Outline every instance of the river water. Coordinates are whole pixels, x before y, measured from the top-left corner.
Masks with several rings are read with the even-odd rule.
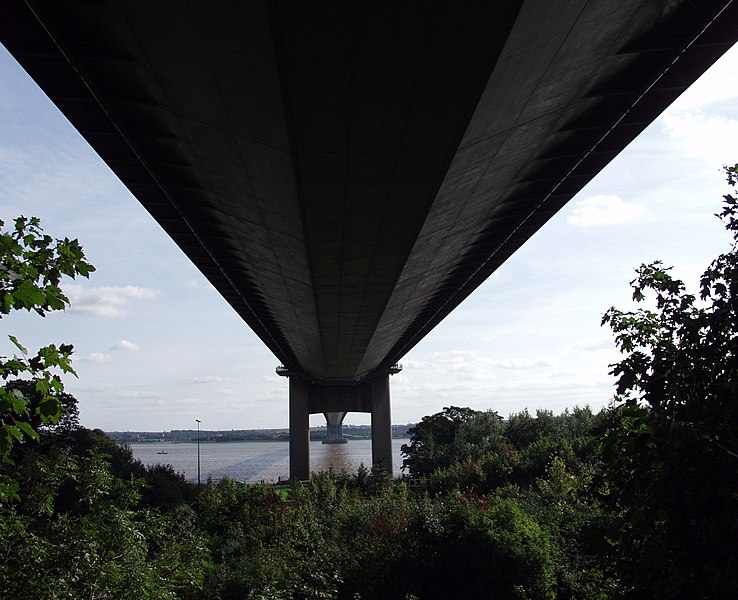
[[[289,447],[287,442],[225,442],[225,443],[200,443],[200,459],[201,481],[205,481],[210,477],[215,480],[226,477],[243,482],[275,482],[289,477]],[[334,471],[355,474],[360,465],[371,466],[371,440],[353,440],[345,444],[335,445],[310,442],[310,463],[312,472],[326,471],[332,466]],[[175,471],[184,473],[188,480],[197,482],[197,443],[157,443],[129,443],[135,457],[148,465],[159,463],[171,464]],[[408,443],[408,439],[393,439],[393,469],[396,475],[401,475],[402,457],[400,451],[401,445]]]

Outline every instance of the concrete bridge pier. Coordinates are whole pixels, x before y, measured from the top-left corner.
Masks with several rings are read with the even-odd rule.
[[[276,369],[279,375],[289,377],[290,479],[308,480],[310,473],[309,424],[309,414],[322,413],[326,416],[330,437],[342,437],[342,422],[347,412],[363,412],[371,414],[372,439],[372,467],[381,467],[392,473],[392,438],[389,375],[400,371],[401,367],[395,365],[387,371],[360,382],[345,384],[317,383],[298,373],[293,373],[282,367]]]
[[[326,419],[327,432],[325,437],[322,442],[324,444],[344,444],[348,442],[347,438],[342,435],[342,423],[347,413],[345,412],[330,412],[328,413],[323,413]]]
[[[289,428],[290,432],[289,445],[290,471],[290,479],[308,480],[310,475],[309,420],[309,407],[308,400],[309,382],[305,379],[297,377],[289,377]]]
[[[383,468],[389,473],[393,473],[392,462],[392,428],[390,404],[389,373],[380,377],[376,377],[370,380],[372,396],[371,424],[372,440],[372,466]]]

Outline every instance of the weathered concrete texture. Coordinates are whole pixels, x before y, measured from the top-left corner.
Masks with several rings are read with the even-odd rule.
[[[138,199],[288,369],[322,383],[355,383],[387,370],[462,301],[738,39],[738,3],[721,0],[527,0],[458,2],[209,0],[139,2],[55,0],[4,0],[0,5],[0,40]]]

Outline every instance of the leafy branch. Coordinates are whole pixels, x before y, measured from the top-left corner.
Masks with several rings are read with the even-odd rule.
[[[49,312],[63,310],[69,305],[69,300],[60,287],[62,277],[88,277],[95,269],[85,258],[82,247],[76,239],[55,239],[43,233],[39,219],[20,216],[15,219],[13,229],[3,230],[5,223],[0,220],[0,318],[16,310],[32,311],[43,317]],[[38,439],[38,435],[31,423],[33,416],[38,415],[43,423],[57,423],[62,409],[58,396],[64,388],[58,372],[76,375],[71,363],[72,346],[51,344],[41,348],[32,356],[15,336],[9,334],[9,339],[19,352],[11,357],[0,357],[0,376],[4,384],[0,391],[0,462],[13,464],[10,455],[14,444],[23,442],[27,439]],[[5,383],[22,377],[29,378],[34,382],[36,396],[41,399],[34,404],[34,415],[31,414],[31,401],[19,388],[6,387]],[[16,485],[12,478],[5,476],[0,479],[0,500],[15,495]]]

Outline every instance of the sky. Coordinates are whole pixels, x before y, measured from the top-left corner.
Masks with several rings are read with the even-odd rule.
[[[588,405],[595,410],[612,402],[614,385],[609,366],[619,358],[609,330],[600,326],[602,314],[611,306],[631,309],[629,284],[639,263],[660,259],[694,289],[700,273],[718,253],[728,249],[729,239],[715,215],[727,188],[721,165],[738,163],[738,50],[735,46],[446,319],[404,357],[403,371],[391,378],[392,422],[411,423],[451,405],[494,410],[504,416],[527,409],[561,410]],[[288,380],[274,374],[278,361],[197,270],[4,49],[0,45],[0,218],[9,224],[17,215],[40,216],[45,231],[55,237],[77,237],[97,270],[89,280],[69,281],[62,286],[71,301],[71,309],[45,317],[17,313],[0,320],[0,355],[9,356],[14,351],[6,336],[13,334],[31,351],[49,343],[72,343],[76,349],[72,360],[79,377],[64,376],[66,390],[78,399],[82,425],[111,431],[158,431],[195,428],[197,418],[204,430],[288,427]],[[348,413],[345,424],[369,424],[369,414]],[[312,425],[325,424],[322,415],[311,416]]]

